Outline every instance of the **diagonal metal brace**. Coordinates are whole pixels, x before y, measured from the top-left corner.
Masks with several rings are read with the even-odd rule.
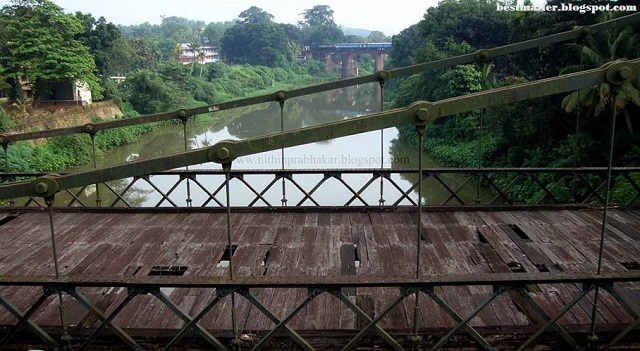
[[[14,316],[19,319],[19,321],[0,342],[0,348],[1,350],[22,327],[25,324],[49,347],[54,350],[61,350],[60,345],[47,333],[35,323],[29,319],[35,311],[49,296],[45,292],[24,315],[19,309],[1,295],[0,296],[0,304]]]
[[[335,296],[348,307],[357,315],[365,319],[370,323],[373,319],[358,306],[348,299],[348,297],[339,289],[333,289],[329,292]],[[389,335],[386,331],[376,324],[373,327],[376,333],[395,350],[405,350],[391,335]]]
[[[161,291],[159,287],[155,287],[150,293],[157,298],[175,314],[183,320],[187,324],[193,321],[191,317],[178,306],[171,301],[166,294]],[[211,345],[217,350],[225,350],[225,346],[217,339],[207,331],[199,324],[195,322],[194,327],[199,334]]]
[[[491,295],[484,301],[470,314],[464,319],[460,316],[443,300],[434,292],[433,287],[423,288],[422,291],[429,296],[453,319],[458,323],[454,328],[453,328],[434,345],[433,350],[437,350],[449,340],[460,328],[464,328],[480,345],[485,350],[495,350],[475,329],[468,324],[469,322],[496,298],[507,290],[507,288],[502,286],[495,288]]]
[[[103,313],[90,303],[88,299],[74,287],[66,291],[69,295],[73,296],[76,300],[88,310],[95,315],[98,319],[104,323],[108,317],[105,317]],[[140,351],[144,350],[135,340],[120,327],[109,322],[109,328],[111,328],[118,337],[132,349],[137,351],[140,350]]]
[[[459,326],[463,327],[480,346],[485,350],[495,350],[495,348],[478,333],[468,322],[472,318],[468,318],[467,322],[463,324],[463,319],[450,306],[435,293],[433,286],[430,286],[421,290],[423,292],[427,295],[451,317]],[[507,289],[500,287],[496,289],[495,288],[491,298],[492,299],[503,293]],[[477,308],[476,312],[481,312]],[[443,339],[440,341],[447,341]],[[434,349],[438,349],[435,346]]]
[[[180,331],[163,349],[163,351],[167,351],[171,349],[175,344],[181,340],[184,336],[192,327],[196,326],[203,317],[218,303],[225,297],[236,290],[232,288],[226,288],[224,289],[216,289],[216,294],[212,301],[199,313],[184,326]],[[223,351],[227,351],[227,348],[222,345],[218,345],[220,346],[219,350]]]
[[[277,325],[281,323],[281,320],[279,319],[265,306],[254,296],[250,293],[248,289],[242,289],[237,292],[244,297],[253,305],[264,315]],[[297,344],[304,350],[310,351],[315,349],[300,335],[292,329],[286,325],[283,325],[282,328],[293,340]]]
[[[560,318],[591,291],[591,287],[581,289],[580,293],[566,305],[552,318],[525,290],[524,286],[518,286],[515,290],[523,299],[530,306],[541,316],[548,321],[542,326],[516,350],[520,351],[524,350],[539,336],[545,331],[551,327],[553,327],[560,336],[575,350],[581,350],[581,348],[578,344],[557,322]]]
[[[133,288],[128,290],[128,293],[124,300],[121,302],[109,316],[103,320],[103,322],[89,337],[80,347],[77,351],[82,351],[86,350],[93,341],[98,335],[102,333],[107,326],[112,325],[111,323],[120,312],[129,304],[132,299],[141,294],[145,294],[147,291],[143,291],[139,288]]]
[[[340,350],[346,351],[351,349],[369,330],[379,323],[381,319],[385,316],[408,296],[414,293],[416,289],[414,288],[401,288],[400,291],[400,296],[389,305],[378,315],[373,319],[356,335]]]

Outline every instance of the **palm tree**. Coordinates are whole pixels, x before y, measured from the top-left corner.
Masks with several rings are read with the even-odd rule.
[[[196,42],[190,42],[188,45],[190,52],[194,53],[193,54],[193,59],[190,71],[190,75],[192,75],[199,51],[199,44]]]
[[[580,105],[588,108],[588,115],[595,117],[602,113],[608,107],[613,107],[616,114],[624,114],[629,132],[633,132],[632,124],[628,111],[629,104],[640,106],[640,79],[636,78],[627,81],[617,88],[606,82],[602,84],[574,91],[564,98],[561,106],[565,111],[570,113],[578,110]],[[620,58],[631,58],[638,54],[640,36],[634,33],[633,27],[629,26],[621,30],[610,31],[600,38],[588,37],[588,45],[568,44],[572,47],[578,49],[583,58],[591,65],[598,67]],[[567,70],[576,70],[577,66],[567,67]]]
[[[200,64],[203,65],[205,64],[206,54],[206,53],[202,51],[198,51],[197,57]],[[199,77],[202,77],[203,72],[204,68],[205,67],[201,66],[200,69]]]

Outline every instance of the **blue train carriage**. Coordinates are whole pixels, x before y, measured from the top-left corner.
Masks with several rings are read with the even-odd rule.
[[[368,43],[367,46],[368,48],[373,49],[382,50],[391,49],[392,47],[392,43]]]

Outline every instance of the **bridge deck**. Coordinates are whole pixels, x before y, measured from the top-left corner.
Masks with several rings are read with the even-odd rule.
[[[416,236],[416,212],[392,212],[327,212],[323,213],[267,212],[232,213],[235,276],[349,276],[415,276]],[[602,213],[594,210],[541,210],[537,211],[492,211],[426,212],[423,217],[422,274],[483,274],[516,272],[595,272],[598,254]],[[91,274],[96,276],[170,274],[208,277],[229,275],[224,260],[227,238],[226,213],[80,213],[54,212],[54,218],[61,275]],[[49,220],[46,212],[26,212],[0,222],[0,276],[36,276],[53,274]],[[603,272],[640,269],[640,211],[611,211],[603,264]],[[288,324],[297,331],[343,330],[360,328],[366,323],[331,294],[322,294]],[[144,333],[179,329],[184,323],[150,294],[135,298],[114,321],[122,327]],[[503,331],[522,329],[540,322],[529,311],[521,307],[513,295],[503,294],[470,322],[472,326]],[[468,314],[491,293],[491,286],[449,286],[437,291],[450,306],[461,314]],[[534,300],[550,312],[562,308],[581,288],[575,284],[530,286]],[[306,296],[306,289],[260,289],[255,294],[268,308],[281,318]],[[378,313],[398,295],[397,288],[359,288],[348,297],[369,314]],[[213,289],[176,288],[169,297],[190,315],[195,316],[212,297]],[[238,320],[240,329],[246,332],[272,329],[273,323],[241,297],[238,301]],[[439,330],[455,326],[453,320],[429,298],[421,302],[421,328]],[[614,329],[634,319],[603,292],[598,324]],[[390,330],[411,330],[414,298],[409,296],[384,319],[381,326]],[[573,331],[583,332],[589,329],[591,302],[583,300],[560,319],[560,324]],[[126,296],[124,289],[82,288],[83,293],[101,309],[111,311]],[[25,312],[43,291],[37,287],[2,287],[0,293]],[[202,319],[202,325],[209,330],[231,330],[228,297]],[[99,322],[72,298],[65,302],[69,325],[92,329],[98,326]],[[51,296],[50,301],[35,314],[33,320],[41,326],[59,326],[59,314]],[[623,291],[632,301],[640,301],[640,287],[629,284]],[[0,325],[13,325],[16,319],[0,308]]]

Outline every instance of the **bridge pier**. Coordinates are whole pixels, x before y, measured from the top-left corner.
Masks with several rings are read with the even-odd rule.
[[[376,72],[384,70],[384,53],[375,53],[377,54],[373,54],[374,58],[374,71]]]
[[[356,74],[354,69],[353,60],[353,54],[343,54],[342,61],[342,78],[347,78],[354,77]]]

